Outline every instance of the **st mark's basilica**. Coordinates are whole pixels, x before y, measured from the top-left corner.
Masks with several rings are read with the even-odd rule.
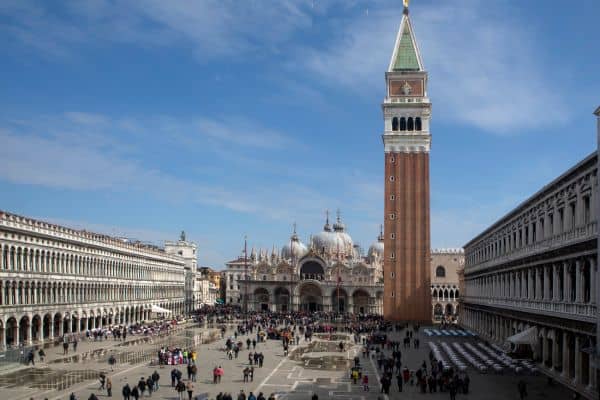
[[[328,215],[322,231],[311,236],[308,245],[302,242],[294,229],[289,241],[278,251],[274,248],[270,251],[252,249],[249,253],[245,251],[235,260],[228,262],[224,273],[227,281],[226,300],[228,304],[237,304],[249,310],[287,311],[291,310],[352,312],[359,313],[382,313],[383,285],[383,237],[381,233],[376,241],[370,246],[366,255],[362,255],[359,247],[350,236],[338,212],[335,224],[330,224]]]

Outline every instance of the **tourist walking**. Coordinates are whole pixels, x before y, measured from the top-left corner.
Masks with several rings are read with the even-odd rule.
[[[184,400],[184,394],[186,390],[186,385],[181,381],[179,381],[176,386],[175,389],[176,391],[179,395],[179,400]]]
[[[108,360],[109,366],[110,364],[111,371],[114,371],[114,366],[116,363],[116,358],[111,354]]]
[[[142,376],[139,381],[137,386],[139,390],[140,396],[143,397],[146,389],[146,382],[144,378]]]
[[[192,398],[194,387],[192,381],[188,381],[186,385],[186,389],[188,394],[188,400],[192,400]]]
[[[517,385],[518,390],[520,398],[520,400],[524,400],[527,396],[527,390],[526,383],[522,380],[520,380]]]
[[[140,395],[139,391],[137,386],[134,386],[131,390],[131,396],[135,399],[133,400],[138,400]]]
[[[122,389],[123,400],[130,400],[131,390],[131,389],[128,383],[126,383],[124,387]]]
[[[449,388],[450,400],[456,400],[457,388],[456,384],[454,382],[452,383],[451,383]]]
[[[159,388],[159,382],[160,376],[156,370],[155,370],[153,374],[152,375],[152,380],[154,384],[154,391],[157,391]]]
[[[112,397],[112,382],[110,378],[107,378],[106,384],[107,396],[108,397]]]
[[[151,376],[149,376],[146,380],[146,386],[148,390],[149,396],[151,397],[154,390],[154,383]]]

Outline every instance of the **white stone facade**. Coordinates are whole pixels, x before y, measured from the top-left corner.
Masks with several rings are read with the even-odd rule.
[[[55,340],[66,333],[83,331],[112,324],[128,324],[149,319],[152,304],[172,310],[175,316],[184,313],[185,260],[177,255],[171,255],[159,248],[80,230],[76,230],[0,211],[0,348]]]
[[[185,274],[184,295],[185,299],[184,306],[184,313],[187,314],[191,313],[195,309],[194,298],[194,290],[197,268],[197,245],[186,240],[185,232],[182,232],[179,241],[175,242],[165,241],[165,252],[168,254],[177,256],[184,259],[185,265]]]
[[[200,308],[204,305],[208,305],[213,306],[217,300],[219,291],[215,284],[209,280],[209,278],[205,276],[196,275],[196,282],[194,292],[194,304],[196,309]]]
[[[378,239],[369,249],[367,256],[360,255],[359,249],[346,232],[345,227],[338,216],[337,222],[331,227],[327,219],[323,231],[311,236],[310,245],[306,246],[301,242],[295,232],[279,254],[274,248],[269,255],[266,251],[251,251],[250,255],[242,255],[228,263],[223,275],[226,280],[226,303],[236,304],[249,310],[265,310],[285,312],[290,310],[317,311],[330,311],[378,314],[382,314],[383,287],[382,272],[383,250],[383,238],[381,233]]]
[[[596,343],[597,297],[598,293],[597,280],[598,218],[596,205],[598,201],[597,153],[595,152],[550,183],[468,243],[465,247],[464,293],[461,317],[462,324],[476,330],[491,341],[504,342],[507,337],[531,327],[536,327],[539,336],[534,355],[543,369],[557,379],[570,385],[588,397],[597,396],[597,375],[590,353]]]
[[[458,274],[464,267],[464,251],[460,248],[454,249],[448,248],[431,250],[431,274],[432,318],[434,322],[449,321],[457,320],[459,313],[459,278]]]

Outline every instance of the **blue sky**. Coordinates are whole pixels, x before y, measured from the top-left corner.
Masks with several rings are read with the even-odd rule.
[[[0,209],[73,226],[156,242],[175,239],[182,228],[199,244],[199,264],[221,268],[224,261],[238,256],[246,233],[251,246],[272,248],[287,243],[294,220],[303,239],[322,229],[325,209],[339,209],[352,237],[366,249],[377,235],[383,212],[383,161],[381,101],[384,95],[384,76],[401,16],[401,1],[283,0],[124,1],[40,2],[3,0],[0,7]],[[534,191],[594,150],[596,143],[593,111],[600,103],[599,1],[413,0],[410,13],[430,81],[429,94],[433,104],[431,170],[432,246],[459,247]]]

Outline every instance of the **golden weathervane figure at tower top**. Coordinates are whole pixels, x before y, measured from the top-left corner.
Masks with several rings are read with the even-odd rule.
[[[404,8],[403,9],[403,13],[407,15],[408,14],[409,0],[403,0],[403,4]]]

